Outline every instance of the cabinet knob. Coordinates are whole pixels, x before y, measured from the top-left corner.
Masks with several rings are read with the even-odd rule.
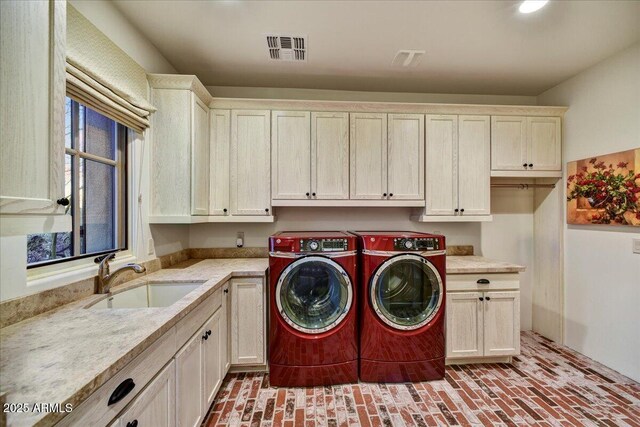
[[[383,197],[386,197],[387,195],[387,193],[383,193]]]
[[[479,297],[479,300],[482,301],[485,299],[483,297]]]
[[[205,334],[203,334],[202,339],[204,340],[208,340],[208,336],[205,332]]]
[[[70,203],[69,199],[65,198],[61,198],[56,201],[58,205],[64,206],[68,206]]]
[[[207,330],[206,333],[207,336],[210,336],[212,332],[210,331],[212,330]]]
[[[530,167],[528,168],[531,168],[533,167],[533,164],[531,163],[530,162],[528,166]]]
[[[308,198],[310,195],[310,193],[308,192],[306,193],[305,193]]]
[[[393,193],[389,193],[389,197],[393,197]]]
[[[455,209],[454,210],[455,213],[459,212],[459,209],[457,208]]]
[[[224,289],[223,293],[224,292],[226,294],[228,294],[229,290],[228,289]]]
[[[523,167],[526,168],[527,167],[527,163],[523,163]]]
[[[224,208],[223,211],[225,213],[227,213],[228,209],[227,211],[227,208]]]
[[[490,301],[491,298],[488,296],[486,298],[487,301]]]
[[[138,420],[136,419],[132,421],[127,423],[126,426],[127,427],[137,427],[138,425]]]
[[[316,195],[315,191],[314,193],[313,191],[312,196],[315,197]]]
[[[460,212],[463,213],[464,213],[464,208],[460,209]]]
[[[268,213],[269,212],[269,208],[265,208],[265,212]]]

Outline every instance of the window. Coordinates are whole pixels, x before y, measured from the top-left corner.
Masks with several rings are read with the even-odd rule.
[[[71,232],[37,234],[27,235],[27,266],[32,267],[84,257],[126,248],[126,159],[127,127],[116,122],[69,98],[66,98],[65,119],[65,194],[70,203],[66,208],[67,214],[71,215],[73,227]]]

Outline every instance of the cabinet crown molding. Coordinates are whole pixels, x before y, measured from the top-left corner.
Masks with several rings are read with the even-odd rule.
[[[195,75],[160,74],[147,74],[148,81],[151,87],[157,89],[179,89],[190,90],[195,93],[201,101],[207,105],[214,99],[206,88]]]
[[[563,106],[533,106],[501,105],[463,104],[415,103],[381,102],[350,101],[299,100],[273,99],[226,98],[212,97],[208,107],[218,109],[257,109],[314,111],[372,113],[400,113],[433,114],[490,115],[534,116],[547,117],[563,117],[569,107]]]

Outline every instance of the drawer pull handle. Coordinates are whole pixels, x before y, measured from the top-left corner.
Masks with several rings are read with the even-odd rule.
[[[478,281],[477,279],[477,284],[490,284],[490,281],[487,279],[479,279]]]
[[[126,427],[137,427],[138,425],[138,420],[136,419],[132,421],[127,423]]]
[[[108,401],[108,407],[118,402],[128,395],[135,387],[135,383],[132,378],[128,378],[122,382],[113,392],[110,397]]]

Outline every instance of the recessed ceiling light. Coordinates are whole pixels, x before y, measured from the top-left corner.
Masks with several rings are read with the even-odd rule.
[[[540,9],[545,6],[548,2],[548,0],[524,0],[519,7],[519,12],[526,14],[534,12]]]

